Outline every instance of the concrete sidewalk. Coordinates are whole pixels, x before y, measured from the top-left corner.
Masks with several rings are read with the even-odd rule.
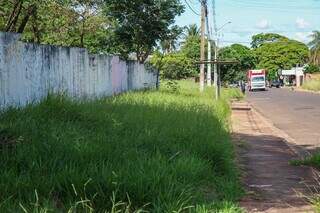
[[[256,111],[246,102],[234,102],[232,105],[232,125],[234,141],[237,145],[237,152],[240,165],[243,172],[243,182],[248,193],[241,202],[241,206],[249,212],[313,212],[311,207],[307,202],[303,195],[311,195],[311,190],[309,187],[316,185],[314,179],[313,170],[308,167],[298,167],[290,165],[289,160],[296,159],[300,156],[290,145],[290,141],[286,140],[287,135],[275,127],[266,119]]]

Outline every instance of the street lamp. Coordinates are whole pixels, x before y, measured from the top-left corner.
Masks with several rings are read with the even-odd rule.
[[[221,26],[221,27],[216,30],[216,33],[223,29],[225,26],[232,23],[233,22],[229,21],[227,22]]]

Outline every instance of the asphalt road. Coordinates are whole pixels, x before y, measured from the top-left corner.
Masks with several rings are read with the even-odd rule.
[[[320,95],[306,92],[292,91],[288,89],[279,89],[273,88],[266,91],[247,92],[247,100],[261,113],[267,118],[272,121],[275,126],[282,130],[288,135],[295,140],[296,146],[306,150],[313,151],[320,148]]]

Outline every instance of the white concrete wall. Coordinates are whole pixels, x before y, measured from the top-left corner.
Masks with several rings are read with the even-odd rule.
[[[94,98],[118,94],[130,90],[137,90],[147,88],[154,88],[156,85],[157,77],[155,72],[146,69],[144,65],[131,61],[122,61],[118,56],[96,55],[88,54],[87,49],[62,47],[29,43],[19,42],[20,34],[6,33],[0,32],[0,110],[12,106],[24,106],[29,103],[36,102],[47,96],[50,93],[64,93],[69,96],[75,98]]]

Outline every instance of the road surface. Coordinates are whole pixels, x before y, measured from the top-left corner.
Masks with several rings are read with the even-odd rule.
[[[292,91],[288,89],[281,89],[273,88],[266,91],[247,92],[247,100],[262,114],[267,118],[272,121],[275,126],[282,130],[288,135],[295,140],[294,146],[301,150],[312,152],[320,148],[320,95],[306,92]]]

